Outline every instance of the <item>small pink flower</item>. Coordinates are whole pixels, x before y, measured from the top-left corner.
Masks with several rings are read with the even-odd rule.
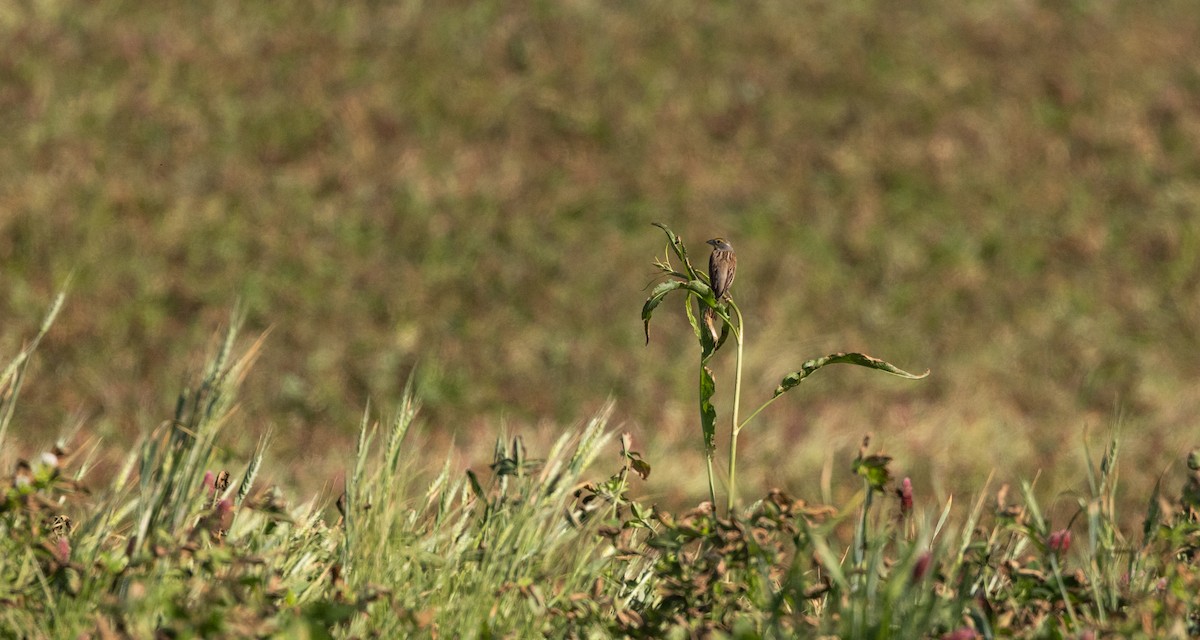
[[[902,480],[901,487],[896,490],[901,502],[901,511],[902,515],[907,515],[911,513],[913,506],[913,491],[910,477],[906,477]]]
[[[1071,542],[1071,532],[1067,529],[1063,529],[1051,533],[1047,541],[1047,546],[1050,551],[1055,554],[1060,555],[1066,554],[1069,550]]]
[[[54,553],[55,559],[61,564],[66,564],[70,561],[71,549],[69,541],[65,538],[61,538],[56,542]]]
[[[979,637],[975,630],[969,627],[962,627],[942,635],[940,640],[973,640]]]
[[[203,479],[203,483],[206,488],[211,491],[215,489],[215,474],[211,471],[206,471]]]

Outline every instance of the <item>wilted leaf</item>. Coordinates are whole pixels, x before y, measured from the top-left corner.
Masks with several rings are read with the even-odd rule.
[[[631,460],[631,468],[644,480],[648,479],[651,472],[651,466],[643,460],[639,458]]]
[[[800,369],[785,376],[773,395],[778,396],[800,384],[802,380],[817,370],[827,365],[841,363],[858,365],[883,371],[890,374],[909,379],[920,379],[929,375],[929,371],[919,374],[913,374],[900,369],[882,360],[860,353],[837,353],[805,362]]]

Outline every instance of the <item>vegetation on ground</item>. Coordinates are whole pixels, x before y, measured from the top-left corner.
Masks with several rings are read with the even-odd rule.
[[[614,439],[605,410],[579,429],[563,434],[544,458],[531,455],[521,437],[497,440],[489,471],[459,473],[448,456],[440,472],[426,479],[418,465],[430,456],[409,438],[420,407],[409,394],[384,427],[367,411],[359,426],[357,448],[343,452],[349,472],[334,518],[316,498],[295,506],[279,487],[260,487],[259,473],[271,436],[240,464],[218,444],[236,408],[235,397],[263,342],[238,347],[236,318],[198,382],[180,394],[174,413],[130,451],[111,485],[88,486],[96,443],[71,451],[59,446],[17,466],[0,486],[0,634],[10,637],[532,637],[774,637],[819,636],[897,638],[1096,637],[1100,635],[1189,637],[1200,633],[1200,450],[1187,459],[1191,477],[1176,499],[1155,488],[1139,531],[1122,531],[1117,516],[1118,440],[1110,442],[1095,462],[1089,452],[1088,492],[1079,494],[1071,520],[1057,523],[1044,515],[1033,483],[1023,481],[1016,495],[984,485],[966,511],[931,501],[907,478],[893,479],[890,457],[871,451],[868,437],[837,481],[859,486],[850,502],[823,506],[775,489],[761,499],[723,514],[709,501],[683,513],[644,504],[631,488],[654,471],[627,432]],[[59,310],[56,304],[37,338],[3,370],[0,444],[26,379],[31,353]]]

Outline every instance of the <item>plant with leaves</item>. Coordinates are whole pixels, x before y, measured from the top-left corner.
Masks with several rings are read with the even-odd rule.
[[[741,310],[727,291],[719,298],[714,291],[708,275],[696,269],[691,262],[684,242],[668,226],[653,222],[667,235],[669,248],[662,259],[656,260],[655,265],[668,279],[655,286],[641,309],[647,344],[649,340],[649,324],[654,311],[670,293],[682,290],[685,294],[685,312],[700,346],[699,389],[699,410],[706,462],[710,499],[716,504],[713,458],[715,452],[716,412],[712,400],[716,392],[716,383],[709,362],[731,334],[737,345],[732,417],[728,461],[728,510],[732,512],[737,502],[736,479],[736,458],[738,437],[742,429],[762,411],[784,393],[799,385],[805,378],[826,365],[841,363],[863,366],[908,379],[922,379],[930,373],[914,374],[904,371],[885,361],[860,353],[836,353],[803,362],[799,370],[787,374],[771,396],[744,420],[739,420],[743,358],[746,331]],[[717,317],[721,323],[719,334],[708,330],[701,321],[702,317]],[[678,269],[671,261],[672,252],[681,263]]]

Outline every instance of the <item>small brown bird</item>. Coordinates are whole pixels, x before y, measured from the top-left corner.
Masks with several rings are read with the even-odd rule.
[[[725,238],[717,237],[706,242],[714,247],[710,257],[709,266],[710,285],[717,300],[726,299],[735,276],[737,260],[732,246]],[[705,323],[714,340],[718,338],[719,334],[713,322],[713,310],[706,307],[702,315]]]

